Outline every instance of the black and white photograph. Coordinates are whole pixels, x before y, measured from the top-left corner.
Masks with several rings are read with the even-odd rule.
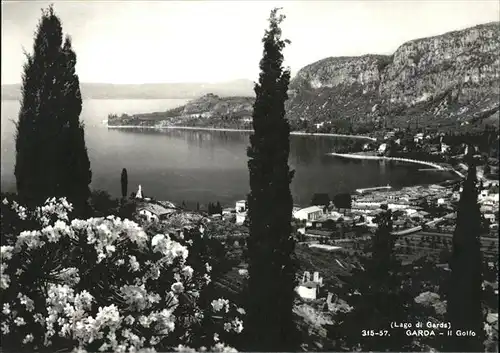
[[[496,0],[189,0],[177,1],[99,0],[1,1],[1,38],[0,353],[309,352],[498,352],[500,49],[500,2]]]

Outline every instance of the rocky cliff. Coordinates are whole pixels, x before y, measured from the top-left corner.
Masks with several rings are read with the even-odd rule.
[[[327,58],[311,64],[301,69],[289,84],[289,99],[286,104],[287,116],[295,128],[303,128],[304,123],[341,122],[348,127],[364,125],[378,126],[382,123],[389,126],[422,126],[437,125],[453,127],[468,121],[496,121],[490,117],[498,115],[500,85],[500,21],[444,34],[439,36],[415,40],[402,44],[392,56],[376,55],[366,55],[358,57],[337,57]],[[243,119],[251,116],[253,97],[229,97],[223,98],[213,95],[207,95],[165,114],[183,119],[195,116],[210,117],[230,116]],[[161,119],[161,114],[157,112],[156,119]]]
[[[482,112],[495,112],[499,102],[500,64],[500,22],[480,25],[460,31],[450,32],[439,36],[415,40],[402,44],[392,56],[368,55],[357,57],[347,57],[327,58],[302,68],[290,84],[289,100],[286,105],[290,119],[305,119],[319,121],[334,119],[368,120],[390,117],[400,121],[421,118],[442,123],[451,117],[453,121],[477,117]]]

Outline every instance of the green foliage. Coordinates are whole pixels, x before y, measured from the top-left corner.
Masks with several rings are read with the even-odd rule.
[[[91,195],[89,201],[89,212],[92,217],[105,217],[109,215],[113,215],[118,216],[122,218],[132,219],[136,211],[137,205],[134,199],[121,201],[117,199],[112,198],[110,194],[105,191],[99,190],[91,191]]]
[[[248,212],[250,236],[248,242],[249,281],[248,286],[246,328],[248,343],[247,349],[255,351],[296,351],[297,345],[292,309],[295,295],[295,265],[292,258],[295,246],[291,226],[293,203],[290,187],[293,174],[288,165],[290,128],[285,116],[285,104],[290,76],[290,71],[283,68],[283,56],[282,51],[289,41],[282,39],[280,25],[285,16],[277,14],[278,9],[273,9],[269,21],[269,28],[263,37],[264,53],[260,65],[261,71],[259,81],[255,86],[256,99],[253,111],[253,123],[254,133],[250,138],[250,145],[247,151],[251,191],[248,196]]]
[[[481,212],[477,201],[476,170],[473,160],[469,158],[468,176],[463,185],[463,189],[457,211],[457,222],[453,237],[453,247],[450,262],[451,276],[448,297],[448,314],[453,330],[471,330],[476,333],[476,337],[454,337],[450,339],[446,347],[447,351],[462,351],[477,352],[484,351],[483,343],[484,339],[482,305],[481,307],[482,275],[482,257],[480,247],[481,219]]]
[[[209,215],[218,214],[222,214],[222,210],[223,210],[221,205],[220,202],[218,202],[215,204],[210,202],[208,205],[208,213]]]
[[[53,7],[43,11],[34,39],[33,54],[26,53],[22,87],[22,98],[16,135],[16,160],[15,171],[17,190],[20,198],[30,205],[43,203],[48,197],[67,197],[73,204],[78,215],[86,210],[86,203],[90,194],[89,185],[92,177],[84,136],[84,127],[79,118],[82,108],[82,101],[78,77],[75,72],[76,58],[69,36],[64,39],[59,18],[55,15]]]

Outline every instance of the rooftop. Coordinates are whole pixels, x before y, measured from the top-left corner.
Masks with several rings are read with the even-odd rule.
[[[324,210],[321,207],[317,206],[311,206],[309,207],[300,209],[299,211],[305,211],[307,213],[318,212],[318,211],[322,212]]]
[[[155,204],[148,203],[140,207],[139,206],[139,210],[146,210],[150,212],[155,215],[160,216],[165,214],[169,214],[174,212],[176,211],[172,209],[168,209],[162,206]]]
[[[307,288],[317,288],[319,285],[319,283],[311,281],[308,282],[306,282],[299,285]]]

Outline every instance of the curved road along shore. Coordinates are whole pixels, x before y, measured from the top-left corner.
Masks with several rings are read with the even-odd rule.
[[[411,163],[420,164],[432,167],[439,170],[447,170],[444,167],[435,163],[431,162],[403,158],[397,157],[373,156],[369,155],[345,154],[335,153],[329,153],[329,155],[335,156],[343,158],[354,159],[377,160],[389,160],[407,162]]]

